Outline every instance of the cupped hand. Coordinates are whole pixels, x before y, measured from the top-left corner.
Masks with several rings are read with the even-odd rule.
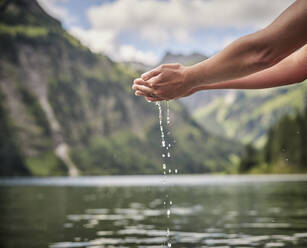
[[[185,96],[188,92],[192,90],[192,85],[186,79],[186,67],[182,65],[178,64],[166,64],[158,67],[150,71],[145,73],[139,78],[135,80],[132,88],[136,91],[135,94],[141,96],[145,96],[146,99],[150,101],[156,101],[176,99]]]

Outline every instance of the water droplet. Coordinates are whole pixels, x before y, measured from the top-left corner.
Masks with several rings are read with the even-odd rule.
[[[170,153],[168,151],[167,156],[168,157],[170,157]]]
[[[167,238],[170,234],[170,231],[168,227],[167,229],[166,234]]]
[[[178,172],[178,170],[176,168],[175,171],[176,175]]]
[[[170,248],[172,246],[170,242],[168,242],[168,247]]]
[[[169,171],[170,174],[172,172],[170,168]]]
[[[165,142],[166,141],[162,140],[162,147],[165,147]]]
[[[162,154],[162,157],[165,157],[165,154]]]
[[[169,218],[170,217],[170,213],[171,213],[170,209],[167,209],[167,217]]]
[[[164,162],[163,164],[163,168],[165,171],[166,167],[166,164]]]
[[[164,200],[163,204],[166,205],[166,202]]]
[[[289,159],[287,158],[285,160],[287,163]]]
[[[171,144],[167,145],[170,147],[171,147]]]
[[[172,205],[172,201],[170,201],[170,205]]]

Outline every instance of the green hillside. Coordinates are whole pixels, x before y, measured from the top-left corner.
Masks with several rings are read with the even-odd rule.
[[[280,118],[286,114],[294,114],[298,111],[302,110],[306,104],[307,100],[307,84],[304,83],[290,86],[286,86],[276,89],[255,90],[237,91],[228,91],[225,95],[217,97],[210,102],[193,110],[193,115],[202,126],[214,133],[218,133],[229,138],[234,138],[243,142],[247,143],[251,142],[258,146],[264,144],[266,138],[266,134],[270,126],[277,122]],[[210,91],[205,93],[210,95]],[[201,95],[198,96],[198,100],[201,96]]]
[[[9,134],[0,136],[0,175],[35,175],[39,176],[62,175],[136,174],[161,173],[161,144],[156,105],[145,102],[143,98],[134,96],[131,87],[133,79],[138,76],[135,72],[101,54],[94,54],[63,29],[58,21],[47,15],[35,1],[27,0],[16,0],[12,1],[0,1],[0,103],[1,109],[0,128]],[[231,160],[241,149],[237,143],[210,134],[197,124],[191,117],[183,105],[177,102],[171,102],[172,133],[177,142],[173,151],[175,158],[171,161],[181,172],[196,173],[231,170]],[[8,149],[12,156],[8,156]]]
[[[250,145],[247,146],[241,160],[239,167],[239,171],[245,173],[247,172],[252,173],[306,173],[307,169],[307,155],[306,151],[307,141],[307,107],[303,112],[292,115],[285,115],[269,129],[268,138],[263,148],[257,150]]]

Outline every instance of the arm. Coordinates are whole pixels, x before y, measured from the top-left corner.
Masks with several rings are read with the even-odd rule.
[[[266,69],[276,64],[299,48],[306,44],[307,40],[307,32],[305,31],[307,23],[307,0],[298,0],[286,10],[271,24],[263,30],[236,40],[219,53],[209,59],[195,65],[189,67],[185,67],[180,65],[163,65],[149,72],[142,75],[142,78],[135,80],[133,88],[136,90],[136,94],[151,97],[155,95],[162,99],[173,99],[183,96],[193,88],[224,81],[228,81],[237,78],[243,77]]]
[[[299,48],[306,44],[307,40],[307,34],[306,30],[307,20],[307,1],[302,0],[297,1],[281,14],[274,22],[264,29],[251,35],[248,35],[235,41],[219,53],[211,58],[193,66],[187,68],[186,74],[187,80],[197,85],[201,85],[224,81],[245,76],[268,68],[276,64]]]
[[[307,44],[303,48],[287,57],[277,64],[265,70],[237,79],[205,85],[194,88],[185,96],[187,96],[201,90],[220,89],[257,89],[268,88],[286,85],[297,83],[304,81],[307,77]]]

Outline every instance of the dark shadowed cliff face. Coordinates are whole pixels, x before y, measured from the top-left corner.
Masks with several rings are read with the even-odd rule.
[[[161,168],[160,137],[157,110],[154,104],[146,103],[143,98],[135,97],[131,89],[131,83],[136,73],[102,55],[94,54],[63,30],[59,22],[46,14],[34,0],[16,0],[14,1],[0,1],[0,78],[1,104],[7,113],[7,118],[0,118],[1,126],[6,121],[12,135],[1,136],[0,153],[5,149],[4,143],[11,142],[15,146],[20,165],[15,173],[2,172],[2,175],[23,174],[27,171],[34,175],[123,174],[160,173]],[[220,171],[231,167],[230,162],[231,155],[238,152],[239,145],[210,135],[194,122],[180,103],[171,102],[171,109],[173,125],[172,132],[177,140],[175,151],[177,157],[172,161],[181,172],[197,172]],[[6,164],[4,159],[0,165]],[[10,167],[14,171],[16,167]]]

